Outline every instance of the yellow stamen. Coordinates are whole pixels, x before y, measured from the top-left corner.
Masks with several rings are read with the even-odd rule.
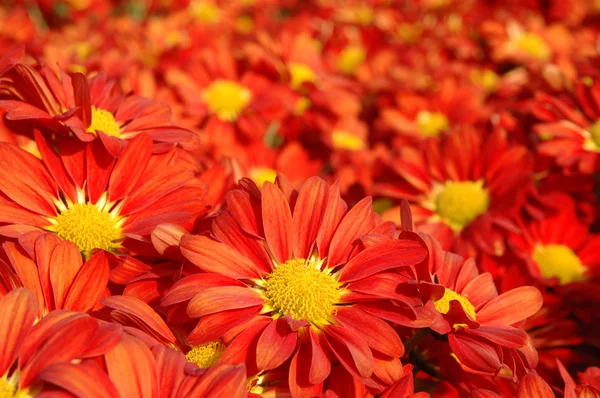
[[[366,26],[371,24],[374,20],[375,16],[374,9],[367,5],[362,6],[358,7],[354,10],[354,16],[356,23]]]
[[[213,3],[208,1],[195,1],[190,4],[190,12],[193,18],[198,22],[209,24],[215,24],[219,22],[221,18],[221,11],[219,7]]]
[[[422,111],[417,114],[416,119],[417,124],[419,129],[421,133],[424,137],[437,137],[445,130],[449,127],[449,121],[447,117],[441,112],[436,112]]]
[[[315,82],[316,78],[316,74],[308,65],[300,63],[292,63],[289,65],[290,81],[290,85],[293,89],[297,90],[301,88],[304,83],[311,83]]]
[[[93,249],[111,250],[120,247],[120,242],[124,239],[120,226],[122,220],[105,210],[101,210],[97,205],[90,203],[76,203],[71,205],[63,211],[53,220],[54,225],[48,229],[55,232],[58,236],[75,244],[82,253],[87,257]]]
[[[600,119],[593,124],[588,128],[587,134],[583,147],[586,150],[592,152],[600,152]]]
[[[442,314],[447,314],[450,309],[450,301],[456,300],[460,303],[464,311],[474,320],[476,320],[476,313],[475,308],[466,296],[461,295],[450,289],[446,288],[443,297],[442,297],[434,302],[434,307]],[[465,324],[455,324],[452,326],[456,329],[468,326]]]
[[[550,278],[557,277],[561,284],[565,284],[577,281],[581,281],[585,279],[585,274],[586,268],[583,264],[578,256],[568,246],[560,244],[551,244],[547,245],[537,244],[534,248],[532,255],[534,261],[538,266],[542,275],[546,278]]]
[[[497,74],[493,71],[489,69],[485,69],[478,71],[473,71],[470,76],[473,83],[481,87],[488,92],[492,92],[496,90],[498,83],[499,78]]]
[[[18,382],[18,377],[14,374],[7,380],[6,376],[0,377],[0,398],[31,398],[37,394],[30,392],[29,388],[19,389],[17,384]]]
[[[218,118],[224,121],[231,122],[236,121],[240,114],[248,105],[252,98],[252,92],[247,88],[231,80],[216,80],[206,89],[202,93],[202,99],[206,104],[212,113],[216,114]]]
[[[295,116],[300,116],[311,106],[311,102],[308,98],[304,97],[300,97],[296,102],[294,106],[293,112]]]
[[[186,355],[187,360],[196,364],[201,368],[208,368],[216,364],[227,347],[225,345],[221,340],[217,340],[212,342],[206,343],[198,346],[194,346]]]
[[[275,182],[277,174],[275,170],[271,168],[265,167],[259,167],[257,168],[252,168],[250,171],[250,177],[256,184],[260,188],[262,188],[263,184],[268,181],[271,182]]]
[[[248,34],[253,31],[254,25],[254,21],[251,16],[245,15],[243,15],[237,18],[235,26],[237,31],[242,34]]]
[[[337,63],[337,67],[340,72],[346,74],[350,75],[354,74],[359,66],[365,61],[366,57],[366,53],[364,48],[360,46],[356,46],[350,45],[343,49],[339,56]]]
[[[483,181],[448,181],[441,189],[435,199],[435,211],[455,232],[459,232],[465,227],[478,217],[486,213],[490,203],[490,198],[487,189],[483,187]]]
[[[515,45],[519,50],[527,55],[540,61],[545,61],[549,59],[551,55],[551,51],[546,43],[539,35],[532,33],[526,33],[516,39]]]
[[[113,115],[111,112],[91,106],[92,113],[91,111],[92,118],[91,123],[87,130],[88,133],[96,134],[97,129],[110,136],[119,137],[120,135],[120,128]]]
[[[332,144],[335,149],[341,150],[356,151],[362,149],[364,146],[364,141],[359,137],[346,131],[340,130],[335,130],[332,135]]]
[[[340,284],[333,276],[320,270],[317,263],[311,260],[299,259],[292,259],[277,266],[273,272],[267,276],[264,286],[264,295],[268,301],[268,306],[275,312],[274,317],[279,317],[289,314],[293,319],[306,321],[317,327],[332,323],[332,314],[341,296]]]

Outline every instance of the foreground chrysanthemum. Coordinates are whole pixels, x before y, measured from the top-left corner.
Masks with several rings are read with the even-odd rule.
[[[194,174],[185,163],[178,162],[176,151],[152,155],[152,140],[144,134],[139,135],[129,142],[122,155],[117,160],[109,154],[99,140],[83,144],[75,140],[61,141],[58,152],[53,149],[42,135],[36,132],[36,142],[42,156],[42,160],[13,145],[0,142],[0,165],[6,178],[0,179],[0,236],[17,237],[27,233],[40,233],[44,230],[53,232],[63,239],[72,242],[87,258],[96,248],[118,252],[124,250],[153,253],[148,236],[158,224],[166,222],[181,224],[193,222],[194,218],[207,210],[203,198],[205,190],[204,184],[194,178]]]
[[[189,336],[190,344],[201,345],[221,338],[229,345],[223,354],[230,362],[247,362],[249,374],[289,365],[289,387],[294,396],[319,394],[324,380],[329,376],[332,364],[339,363],[357,380],[378,392],[397,381],[402,375],[402,365],[398,359],[404,352],[402,342],[389,324],[375,315],[377,302],[387,302],[392,297],[376,288],[377,282],[388,270],[414,265],[426,256],[426,248],[414,241],[391,239],[395,228],[394,223],[383,223],[372,210],[370,198],[365,199],[349,210],[340,197],[338,185],[329,186],[320,178],[310,178],[297,192],[279,177],[276,185],[267,181],[260,192],[252,182],[242,180],[243,190],[235,190],[228,195],[225,209],[213,219],[212,230],[214,237],[184,235],[181,242],[182,254],[206,273],[189,276],[179,281],[165,296],[161,304],[168,306],[187,301],[187,315],[201,319]],[[413,309],[397,305],[397,312],[414,314]]]

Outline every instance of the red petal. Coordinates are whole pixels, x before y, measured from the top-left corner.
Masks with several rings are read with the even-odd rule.
[[[332,351],[342,364],[348,371],[356,376],[366,378],[372,375],[374,365],[374,361],[372,353],[367,344],[354,333],[347,329],[341,326],[329,325],[326,330],[327,340]]]
[[[216,365],[210,368],[207,373],[203,375],[192,389],[184,394],[183,396],[203,398],[217,397],[244,398],[248,396],[246,389],[247,378],[246,377],[246,369],[244,364],[234,365],[225,365]]]
[[[57,386],[71,393],[76,396],[84,396],[92,398],[98,398],[111,397],[118,398],[120,395],[106,373],[97,366],[93,364],[58,363],[42,371],[39,375],[40,380]]]
[[[289,205],[281,191],[272,183],[267,182],[262,186],[262,213],[265,237],[267,242],[268,247],[277,262],[283,263],[292,257],[291,237],[292,239],[292,217]]]
[[[310,379],[309,373],[311,368],[311,353],[306,344],[302,344],[292,359],[290,364],[288,380],[291,394],[298,397],[308,397],[321,396],[323,385],[322,380],[314,384]]]
[[[123,198],[130,194],[136,187],[142,174],[145,170],[151,157],[152,149],[152,141],[148,135],[140,134],[129,142],[127,147],[115,165],[109,181],[109,200],[112,202]]]
[[[257,306],[243,309],[226,311],[209,315],[202,317],[195,329],[188,335],[188,342],[194,345],[198,345],[210,342],[220,337],[228,331],[239,325],[247,322],[259,314],[261,307]]]
[[[204,236],[188,235],[183,236],[181,240],[181,252],[191,262],[206,272],[213,272],[234,278],[243,279],[260,278],[260,275],[252,262],[238,252],[221,243]]]
[[[512,348],[521,348],[527,344],[527,333],[519,329],[508,326],[494,326],[482,325],[475,329],[468,329],[464,331],[471,335],[481,337],[505,347]]]
[[[77,199],[76,188],[70,176],[65,168],[59,155],[51,147],[44,136],[35,128],[34,133],[35,141],[46,166],[62,192],[74,203]]]
[[[534,373],[528,373],[521,379],[517,393],[517,398],[528,398],[533,397],[548,398],[555,397],[555,395],[550,387],[541,377]]]
[[[140,327],[144,331],[157,338],[173,344],[177,344],[177,340],[162,318],[148,305],[142,301],[134,297],[126,296],[111,296],[101,300],[102,304],[119,312],[134,320],[136,326]]]
[[[378,353],[374,353],[374,374],[387,385],[391,385],[398,381],[403,375],[403,369],[402,364],[398,358],[389,357]]]
[[[496,373],[501,368],[502,364],[494,347],[494,343],[487,343],[479,338],[469,336],[462,334],[448,334],[448,340],[451,348],[461,363],[470,368],[476,370],[489,373]]]
[[[310,335],[311,353],[310,351],[311,357],[310,370],[308,376],[308,381],[312,384],[317,384],[323,382],[331,372],[331,365],[330,361],[322,347],[318,336],[312,328],[308,328]]]
[[[332,238],[329,250],[329,258],[328,265],[330,268],[346,262],[351,254],[351,250],[355,240],[375,227],[375,214],[372,208],[372,201],[370,197],[366,197],[358,203],[344,216]]]
[[[158,373],[159,387],[158,396],[166,398],[176,398],[179,388],[186,376],[184,370],[184,368],[188,363],[185,356],[182,352],[160,345],[156,345],[150,349],[154,356]]]
[[[192,274],[176,282],[169,290],[162,299],[161,304],[163,306],[168,306],[190,300],[199,292],[208,288],[220,286],[237,286],[244,287],[245,285],[235,279],[218,274],[206,273],[200,274]]]
[[[391,326],[384,321],[356,308],[339,306],[336,311],[335,319],[343,326],[352,331],[362,338],[370,347],[384,354],[394,357],[401,357],[404,353],[404,347],[400,338]]]
[[[192,298],[187,307],[187,312],[188,316],[195,318],[214,313],[223,311],[250,307],[264,304],[265,300],[257,293],[246,287],[228,286],[223,287],[215,287],[206,289],[199,292]]]
[[[267,370],[276,368],[288,359],[296,349],[297,339],[297,333],[292,331],[285,319],[280,318],[271,322],[262,333],[258,341],[256,354],[257,358],[257,365],[259,369]]]
[[[109,264],[103,251],[99,251],[89,260],[83,265],[72,283],[64,304],[63,309],[81,312],[88,312],[96,305],[105,292],[107,285],[110,271]]]
[[[296,258],[306,258],[310,257],[313,245],[317,237],[318,232],[323,220],[324,212],[326,208],[329,191],[328,186],[323,179],[317,177],[313,177],[304,182],[301,188],[294,208],[292,229],[293,233],[293,253]]]
[[[96,139],[89,144],[86,149],[87,176],[86,183],[90,201],[95,204],[106,190],[111,172],[115,163],[115,158],[108,153],[102,144],[100,140]]]
[[[504,293],[486,304],[477,314],[477,321],[482,324],[489,323],[493,324],[510,325],[525,319],[535,314],[541,307],[543,303],[543,299],[541,294],[537,288],[529,286],[523,286]]]
[[[75,245],[67,241],[61,241],[55,248],[52,254],[50,264],[50,279],[52,286],[55,305],[57,309],[62,309],[68,292],[75,277],[81,268],[83,263],[81,254]]]
[[[19,246],[11,242],[7,242],[2,245],[6,254],[21,282],[22,286],[29,290],[35,295],[40,312],[41,315],[45,309],[46,305],[44,298],[44,294],[40,283],[40,279],[36,265],[25,253]]]
[[[22,343],[27,336],[38,314],[38,309],[36,303],[36,299],[30,291],[21,288],[12,291],[0,299],[0,311],[3,315],[3,320],[0,324],[0,353],[0,374],[6,374],[8,370],[17,358],[18,353]]]
[[[390,269],[417,264],[424,259],[427,254],[426,249],[416,241],[408,240],[390,240],[379,245],[370,247],[354,257],[344,266],[340,275],[340,282],[349,282],[364,278],[379,272]]]
[[[130,397],[151,398],[157,396],[158,388],[158,382],[156,365],[152,354],[147,346],[139,340],[134,337],[125,334],[122,341],[110,351],[105,356],[107,370],[110,378],[115,385],[121,397]]]
[[[319,254],[323,257],[327,256],[329,251],[329,247],[334,234],[344,215],[349,208],[340,196],[340,185],[339,181],[329,187],[329,196],[327,199],[327,207],[323,216],[323,220],[317,234],[317,246],[319,250]]]

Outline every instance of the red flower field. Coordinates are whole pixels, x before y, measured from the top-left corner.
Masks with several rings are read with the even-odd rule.
[[[292,397],[353,398],[455,397],[460,398],[600,398],[600,2],[593,0],[138,0],[7,0],[0,7],[0,398],[188,398]]]

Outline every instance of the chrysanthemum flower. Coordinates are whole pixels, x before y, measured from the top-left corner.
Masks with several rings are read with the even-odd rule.
[[[448,133],[456,127],[471,126],[483,120],[488,113],[483,104],[483,97],[480,92],[470,85],[462,85],[452,79],[444,79],[438,88],[427,95],[404,92],[397,94],[395,101],[398,106],[385,107],[381,110],[380,127],[420,141],[432,137],[439,137]]]
[[[558,97],[542,93],[538,94],[532,105],[531,111],[541,122],[534,126],[534,130],[540,139],[537,148],[539,153],[554,158],[558,165],[569,171],[591,174],[599,169],[600,165],[600,97],[600,77],[576,84],[574,97]]]
[[[595,269],[600,263],[600,255],[597,250],[600,241],[600,237],[590,233],[588,226],[580,222],[572,209],[565,209],[554,216],[531,222],[522,228],[520,234],[511,234],[509,242],[517,254],[523,258],[531,275],[535,278],[550,284],[565,284],[584,281],[591,276],[599,274]]]
[[[429,141],[423,151],[408,147],[402,149],[398,158],[390,158],[390,169],[401,178],[394,180],[394,174],[384,173],[374,189],[381,195],[400,199],[405,197],[409,200],[417,229],[433,236],[440,242],[445,250],[451,250],[463,255],[476,256],[480,250],[500,256],[505,250],[504,236],[507,230],[519,231],[512,220],[520,210],[527,192],[524,188],[531,184],[531,159],[525,147],[509,145],[506,135],[497,130],[484,140],[477,131],[469,128],[455,131],[442,141]],[[395,219],[398,209],[391,209],[389,215]]]
[[[154,143],[154,151],[164,152],[179,144],[187,148],[197,147],[197,137],[188,130],[172,125],[168,106],[141,97],[116,95],[113,93],[114,81],[107,80],[105,75],[100,74],[89,80],[81,72],[70,75],[62,72],[58,78],[53,71],[46,66],[36,67],[24,64],[17,64],[6,74],[1,88],[10,93],[10,97],[0,101],[0,107],[6,111],[6,119],[25,122],[21,124],[24,133],[31,134],[32,126],[37,127],[50,138],[54,133],[67,136],[71,133],[84,142],[88,142],[99,136],[109,152],[114,156],[119,156],[125,145],[125,141],[143,133],[149,135]]]
[[[26,289],[16,289],[0,299],[0,310],[4,318],[0,325],[0,395],[4,397],[28,397],[48,390],[53,391],[60,390],[79,397],[88,396],[91,390],[100,396],[114,397],[118,394],[107,373],[95,363],[96,359],[102,360],[104,355],[115,347],[123,336],[120,326],[105,323],[79,313],[67,311],[54,311],[35,324],[38,311],[35,296]]]
[[[338,362],[356,379],[377,390],[396,381],[401,375],[399,357],[403,352],[402,342],[388,323],[377,317],[377,302],[387,306],[389,295],[369,286],[387,270],[409,266],[422,260],[426,253],[424,247],[413,241],[390,239],[394,224],[381,222],[371,208],[371,200],[366,198],[349,211],[339,196],[339,188],[335,185],[330,187],[320,178],[310,178],[297,193],[285,180],[278,178],[278,185],[266,182],[260,193],[256,186],[232,192],[223,211],[215,217],[212,226],[214,237],[183,235],[180,248],[186,258],[207,273],[185,277],[164,296],[163,305],[168,306],[189,301],[186,315],[201,319],[189,336],[190,344],[201,345],[222,337],[229,347],[224,354],[257,369],[274,369],[290,360],[289,383],[292,394],[318,393],[324,380],[329,376],[331,364]],[[416,318],[415,310],[409,305],[391,305],[409,323]]]
[[[158,224],[166,222],[191,225],[195,218],[207,210],[202,198],[205,191],[204,184],[194,179],[192,170],[178,162],[176,151],[153,155],[151,139],[146,134],[139,135],[129,142],[121,157],[116,160],[110,156],[99,139],[85,145],[76,140],[67,140],[60,143],[60,155],[51,148],[45,138],[36,131],[36,143],[42,155],[42,160],[13,145],[0,142],[0,164],[8,178],[0,179],[0,231],[3,236],[17,237],[25,233],[50,231],[71,242],[87,257],[97,248],[121,253],[126,249],[143,252],[151,247],[148,236]]]
[[[421,270],[420,275],[431,275],[431,283],[424,278],[420,284],[420,290],[425,303],[431,301],[441,317],[429,327],[440,334],[447,334],[448,341],[453,353],[462,366],[472,370],[496,375],[503,369],[508,369],[516,379],[535,366],[536,356],[531,350],[527,333],[518,328],[519,324],[540,309],[543,302],[541,293],[534,287],[522,286],[499,295],[490,273],[480,274],[473,258],[466,261],[460,256],[441,251],[437,245],[430,244],[429,271]]]
[[[109,264],[103,251],[99,251],[84,263],[78,248],[71,242],[62,240],[53,233],[41,233],[27,250],[19,244],[8,242],[3,243],[4,254],[0,254],[0,295],[7,291],[23,287],[35,294],[38,304],[40,318],[55,309],[61,309],[82,312],[87,312],[93,309],[106,290],[109,274]],[[2,261],[3,255],[7,258],[9,263]]]

